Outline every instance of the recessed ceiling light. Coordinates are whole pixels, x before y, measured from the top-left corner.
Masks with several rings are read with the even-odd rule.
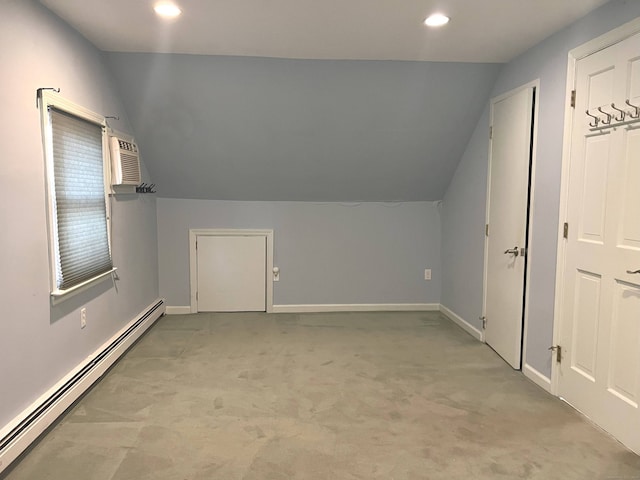
[[[437,13],[431,15],[427,18],[426,18],[424,22],[426,26],[433,27],[438,27],[446,24],[451,20],[448,16],[441,14]]]
[[[182,13],[181,9],[173,3],[159,3],[154,6],[154,11],[159,15],[163,17],[170,18],[174,18],[178,16]]]

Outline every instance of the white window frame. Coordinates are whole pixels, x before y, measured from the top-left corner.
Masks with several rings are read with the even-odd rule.
[[[92,278],[64,290],[58,289],[57,284],[57,264],[58,248],[55,205],[55,184],[52,128],[48,108],[52,107],[92,123],[102,126],[102,149],[103,175],[105,198],[105,207],[107,230],[107,239],[110,256],[112,255],[111,242],[111,208],[109,197],[111,174],[109,166],[108,134],[106,120],[103,116],[94,112],[48,90],[41,90],[39,97],[39,105],[41,113],[41,125],[46,174],[46,190],[48,217],[47,215],[49,243],[50,289],[51,300],[54,305],[76,294],[86,290],[98,282],[112,277],[116,269],[115,267]]]

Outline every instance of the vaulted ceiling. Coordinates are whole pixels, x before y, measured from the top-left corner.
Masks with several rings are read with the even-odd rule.
[[[166,21],[154,15],[152,5],[170,0],[42,0],[43,4],[64,19],[102,50],[124,52],[148,52],[314,59],[400,60],[501,63],[507,62],[541,40],[609,0],[268,0],[171,0],[182,8],[183,14],[175,20]],[[422,22],[432,12],[441,12],[451,17],[451,21],[445,28],[427,29]]]
[[[276,0],[267,3],[254,0],[193,0],[182,3],[184,14],[167,24],[153,16],[151,0],[41,0],[100,49],[121,93],[145,162],[162,197],[244,200],[360,201],[441,200],[501,68],[501,64],[607,0],[409,0],[397,3],[386,0]],[[433,10],[442,10],[453,18],[449,26],[431,32],[420,23]]]

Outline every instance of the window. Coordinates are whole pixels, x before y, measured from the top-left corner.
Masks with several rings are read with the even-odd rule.
[[[73,104],[45,90],[41,97],[42,119],[45,153],[49,207],[50,254],[52,275],[52,295],[55,299],[64,296],[107,276],[114,271],[110,249],[108,204],[105,192],[105,126],[103,117]]]

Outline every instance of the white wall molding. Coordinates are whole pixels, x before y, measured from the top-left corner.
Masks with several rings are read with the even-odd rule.
[[[484,332],[478,329],[451,310],[444,305],[440,305],[439,310],[446,316],[463,329],[472,336],[478,340],[484,343]]]
[[[289,305],[273,305],[273,313],[316,313],[339,312],[374,312],[378,311],[382,312],[395,311],[439,311],[439,304],[425,304],[421,303],[409,304],[403,303],[401,304],[311,304]]]
[[[169,315],[179,315],[190,314],[191,312],[191,308],[188,304],[187,306],[167,306],[166,309],[166,314]]]
[[[165,311],[164,299],[159,299],[151,304],[93,353],[78,365],[33,403],[0,430],[0,473],[14,461],[23,452],[105,373]]]
[[[551,379],[547,377],[529,364],[524,364],[522,371],[525,376],[534,383],[546,391],[551,393]]]

